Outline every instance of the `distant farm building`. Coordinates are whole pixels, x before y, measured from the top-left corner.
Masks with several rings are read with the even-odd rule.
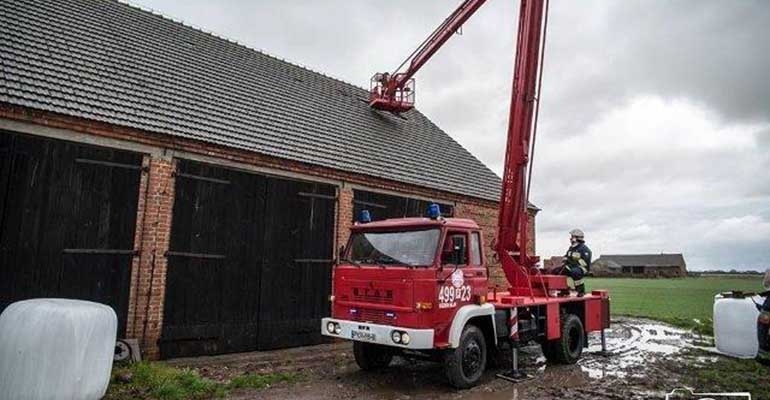
[[[591,272],[596,276],[620,276],[643,277],[682,277],[687,275],[686,264],[682,254],[639,254],[635,255],[603,255],[591,264]]]

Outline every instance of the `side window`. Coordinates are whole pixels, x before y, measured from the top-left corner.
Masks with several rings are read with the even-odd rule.
[[[481,257],[480,234],[477,232],[473,232],[471,235],[471,264],[476,266],[481,265],[482,255]]]
[[[441,261],[443,265],[467,265],[468,257],[467,235],[465,233],[455,232],[449,232],[446,237],[442,250]]]

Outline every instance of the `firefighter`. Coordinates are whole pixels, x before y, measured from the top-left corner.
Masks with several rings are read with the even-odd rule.
[[[378,80],[380,84],[379,88],[378,89],[381,96],[385,94],[388,86],[389,85],[390,75],[388,72],[386,72],[381,74]]]
[[[584,277],[590,268],[592,253],[585,243],[583,230],[578,229],[574,229],[569,232],[571,244],[563,260],[563,264],[559,274],[569,276],[573,279],[575,287],[579,297],[583,297],[585,293]]]

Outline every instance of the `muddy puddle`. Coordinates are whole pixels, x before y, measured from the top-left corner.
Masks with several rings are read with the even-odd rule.
[[[506,400],[513,399],[590,399],[599,398],[622,399],[663,398],[665,393],[678,385],[683,361],[708,363],[716,357],[707,352],[691,350],[701,349],[698,344],[708,340],[684,330],[653,321],[638,319],[616,319],[606,333],[607,353],[602,352],[599,334],[589,336],[589,344],[577,365],[547,365],[538,345],[521,349],[521,365],[533,378],[525,383],[514,384],[495,378],[496,373],[504,372],[504,367],[489,370],[478,387],[462,392],[448,387],[440,364],[421,361],[397,359],[391,368],[378,372],[367,373],[359,370],[352,357],[352,346],[345,343],[315,347],[249,355],[240,355],[230,358],[218,358],[216,362],[194,366],[206,374],[226,380],[230,376],[249,372],[294,371],[302,377],[296,382],[277,386],[256,392],[233,393],[232,398],[245,399],[458,399]]]
[[[634,376],[643,377],[645,373],[644,366],[658,361],[675,359],[678,354],[688,349],[699,348],[695,343],[703,342],[706,338],[695,336],[688,331],[670,326],[654,321],[635,319],[622,319],[613,322],[611,328],[605,331],[607,353],[602,353],[600,336],[597,332],[589,336],[589,346],[583,353],[589,356],[582,358],[578,363],[583,371],[587,372],[591,378],[601,378],[609,376],[620,377]]]

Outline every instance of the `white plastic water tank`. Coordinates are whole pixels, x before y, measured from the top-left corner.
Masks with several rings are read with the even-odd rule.
[[[757,319],[759,314],[755,302],[763,301],[759,296],[749,297],[728,293],[715,295],[713,311],[714,331],[716,346],[717,350],[724,354],[740,358],[755,358],[758,352]]]
[[[116,314],[109,306],[85,301],[61,299],[33,299],[10,304],[0,315],[0,399],[29,399],[33,400],[54,399],[99,399],[103,397],[109,383],[116,340],[117,322]]]

